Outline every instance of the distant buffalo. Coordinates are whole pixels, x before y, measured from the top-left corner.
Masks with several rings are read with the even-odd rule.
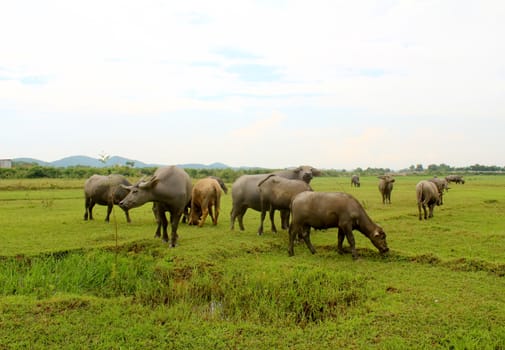
[[[124,186],[130,193],[118,204],[124,209],[129,209],[141,206],[147,202],[159,202],[159,205],[154,206],[157,211],[157,215],[163,227],[163,234],[162,238],[164,242],[168,242],[168,236],[167,229],[168,223],[165,212],[170,211],[171,235],[170,246],[175,247],[178,238],[177,229],[181,218],[187,205],[190,201],[192,186],[191,180],[188,174],[182,169],[172,166],[159,167],[150,179],[146,180],[142,180],[132,186]]]
[[[371,220],[360,203],[352,196],[348,194],[339,192],[311,192],[307,191],[301,193],[294,197],[291,205],[292,215],[292,220],[289,231],[289,247],[288,252],[290,256],[294,255],[294,242],[296,237],[301,237],[305,242],[310,251],[314,254],[316,251],[310,240],[310,228],[322,229],[338,227],[338,244],[337,246],[339,253],[343,253],[343,249],[342,245],[345,237],[351,248],[353,258],[357,258],[357,253],[355,247],[355,240],[352,231],[357,230],[365,235],[381,253],[386,253],[389,249],[386,242],[386,235],[383,229]]]
[[[105,221],[109,222],[112,209],[114,204],[119,204],[119,202],[125,198],[129,191],[125,189],[120,185],[129,186],[132,184],[123,176],[118,174],[112,174],[107,176],[95,174],[88,178],[84,184],[85,208],[84,220],[93,220],[92,210],[95,204],[103,205],[107,205],[107,213]],[[131,222],[128,211],[128,209],[123,208],[126,216],[127,222]]]
[[[449,183],[453,182],[457,184],[465,184],[465,179],[464,181],[463,176],[457,175],[449,175],[445,178],[448,183]]]
[[[351,188],[352,186],[356,187],[360,187],[360,179],[358,175],[352,175],[351,180]]]
[[[230,229],[234,229],[235,220],[238,219],[240,230],[244,230],[243,217],[249,207],[257,211],[261,211],[261,204],[260,193],[258,185],[261,181],[268,177],[271,174],[258,174],[256,175],[243,175],[236,180],[232,186],[232,203],[231,220]],[[294,169],[285,170],[274,172],[273,174],[290,179],[297,179],[302,180],[308,184],[314,176],[318,176],[322,173],[317,169],[310,166],[300,166]],[[283,229],[287,229],[289,225],[289,211],[281,210],[282,226]]]
[[[395,180],[392,176],[388,175],[382,175],[384,176],[379,176],[380,181],[378,187],[382,197],[382,201],[384,205],[385,204],[387,203],[391,204],[391,193],[393,189],[393,184]]]
[[[424,219],[433,218],[434,205],[440,205],[441,203],[439,191],[436,185],[432,182],[425,180],[421,180],[416,186],[416,191],[417,201],[419,216],[419,220],[422,220],[422,216],[421,209],[422,208],[424,212]],[[427,214],[426,206],[429,210],[429,213]]]

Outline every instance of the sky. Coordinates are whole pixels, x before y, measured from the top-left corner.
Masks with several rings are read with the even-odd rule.
[[[505,17],[505,1],[470,0],[377,1],[317,0],[200,1],[16,0],[0,4],[0,158],[30,157],[50,162],[70,155],[85,155],[98,158],[101,154],[116,155],[149,163],[172,164],[221,162],[233,167],[256,166],[278,169],[305,164],[324,169],[349,169],[373,167],[399,169],[414,165],[447,164],[455,167],[477,164],[505,166]]]

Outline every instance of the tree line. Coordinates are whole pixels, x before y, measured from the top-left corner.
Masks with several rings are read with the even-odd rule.
[[[61,167],[43,166],[29,163],[14,163],[12,168],[0,168],[0,179],[22,179],[45,178],[67,178],[82,179],[87,178],[94,174],[106,175],[115,173],[123,175],[130,178],[137,178],[152,175],[156,169],[155,167],[137,168],[129,166],[96,167],[82,166]],[[466,167],[453,167],[446,164],[441,164],[437,165],[433,164],[429,165],[425,168],[420,163],[398,171],[394,171],[388,168],[357,168],[352,170],[338,169],[322,169],[322,176],[336,177],[357,174],[361,176],[372,176],[395,173],[408,174],[445,175],[452,173],[468,174],[483,173],[505,173],[505,167],[491,166],[481,165],[477,164]],[[242,175],[268,173],[279,169],[253,168],[235,168],[203,169],[187,168],[186,171],[192,178],[197,179],[209,176],[217,176],[223,179],[223,181],[230,183]]]

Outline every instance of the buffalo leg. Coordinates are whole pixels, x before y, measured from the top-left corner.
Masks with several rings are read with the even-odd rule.
[[[427,217],[427,213],[426,204],[424,203],[423,202],[422,206],[424,214],[424,218],[426,221]]]
[[[343,246],[343,242],[345,238],[346,235],[345,234],[340,228],[338,231],[338,240],[337,249],[340,255],[344,253]]]
[[[310,228],[307,229],[309,230],[305,232],[304,230],[303,235],[303,239],[308,247],[312,254],[315,254],[316,252],[316,251],[312,244],[310,240]]]
[[[159,216],[161,224],[163,230],[162,239],[163,242],[168,242],[168,232],[167,234],[168,221],[165,212],[161,211],[159,211]],[[157,231],[157,237],[159,237],[159,233]]]
[[[94,205],[95,207],[95,202],[92,200],[90,200],[88,209],[89,215],[89,220],[93,220],[93,215],[92,213]]]
[[[266,210],[262,210],[261,212],[260,219],[260,225],[258,229],[258,235],[260,235],[260,237],[263,233],[263,225],[266,214]]]
[[[160,206],[157,202],[153,202],[152,211],[154,215],[156,223],[157,223],[157,227],[154,238],[158,238],[161,237],[161,231],[162,221],[161,216],[163,215],[164,217],[164,213],[160,211]]]
[[[239,227],[241,231],[244,231],[243,218],[247,209],[247,207],[243,208],[236,208],[234,207],[231,212],[231,220],[230,229],[234,231],[234,227],[235,219],[238,219]]]
[[[290,225],[289,230],[289,237],[288,254],[289,256],[293,256],[294,254],[294,243],[295,237],[297,234],[297,229],[295,229],[294,225]]]
[[[274,217],[275,209],[271,208],[270,207],[270,211],[269,215],[271,224],[271,230],[273,233],[277,233],[277,229],[275,225]]]
[[[213,223],[214,225],[215,223],[215,219],[214,212],[212,208],[212,204],[211,202],[208,206],[208,210],[209,216],[210,216]]]
[[[85,198],[85,209],[84,220],[88,220],[89,210],[89,208],[91,200],[90,198]]]
[[[355,246],[355,240],[354,236],[352,232],[352,227],[348,227],[348,228],[342,230],[345,232],[345,235],[350,246],[352,255],[354,259],[357,259],[358,257]]]
[[[215,214],[213,224],[216,225],[217,225],[218,221],[218,218],[220,213],[220,209],[219,205],[215,205],[214,207],[215,211],[214,216]]]
[[[198,226],[201,227],[202,227],[206,219],[209,214],[209,208],[206,206],[202,205],[202,214],[200,220],[198,222]]]
[[[175,248],[177,241],[178,237],[177,232],[178,225],[182,215],[182,212],[178,213],[172,213],[170,214],[171,224],[171,242],[170,246]],[[166,235],[166,231],[165,230],[164,235]],[[168,235],[167,237],[167,242],[168,240]]]
[[[130,218],[128,209],[124,209],[125,214],[127,222],[130,223],[131,223],[131,219]]]
[[[281,228],[285,230],[287,230],[289,227],[289,222],[290,214],[289,210],[282,210],[280,211],[281,215]]]
[[[113,204],[107,204],[107,214],[105,220],[107,222],[111,221],[110,220],[110,215],[112,211]]]
[[[435,204],[430,204],[428,205],[429,211],[429,218],[432,218],[433,217],[433,213]]]

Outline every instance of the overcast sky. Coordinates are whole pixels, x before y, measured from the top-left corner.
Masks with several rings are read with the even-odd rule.
[[[4,1],[0,6],[0,158],[32,157],[50,162],[71,155],[98,157],[102,153],[153,163],[169,164],[222,162],[231,166],[257,166],[277,168],[306,164],[322,168],[388,167],[395,170],[415,164],[446,164],[457,166],[480,164],[505,166],[505,1],[465,0],[382,1],[294,0],[222,1],[106,1],[32,1]]]

